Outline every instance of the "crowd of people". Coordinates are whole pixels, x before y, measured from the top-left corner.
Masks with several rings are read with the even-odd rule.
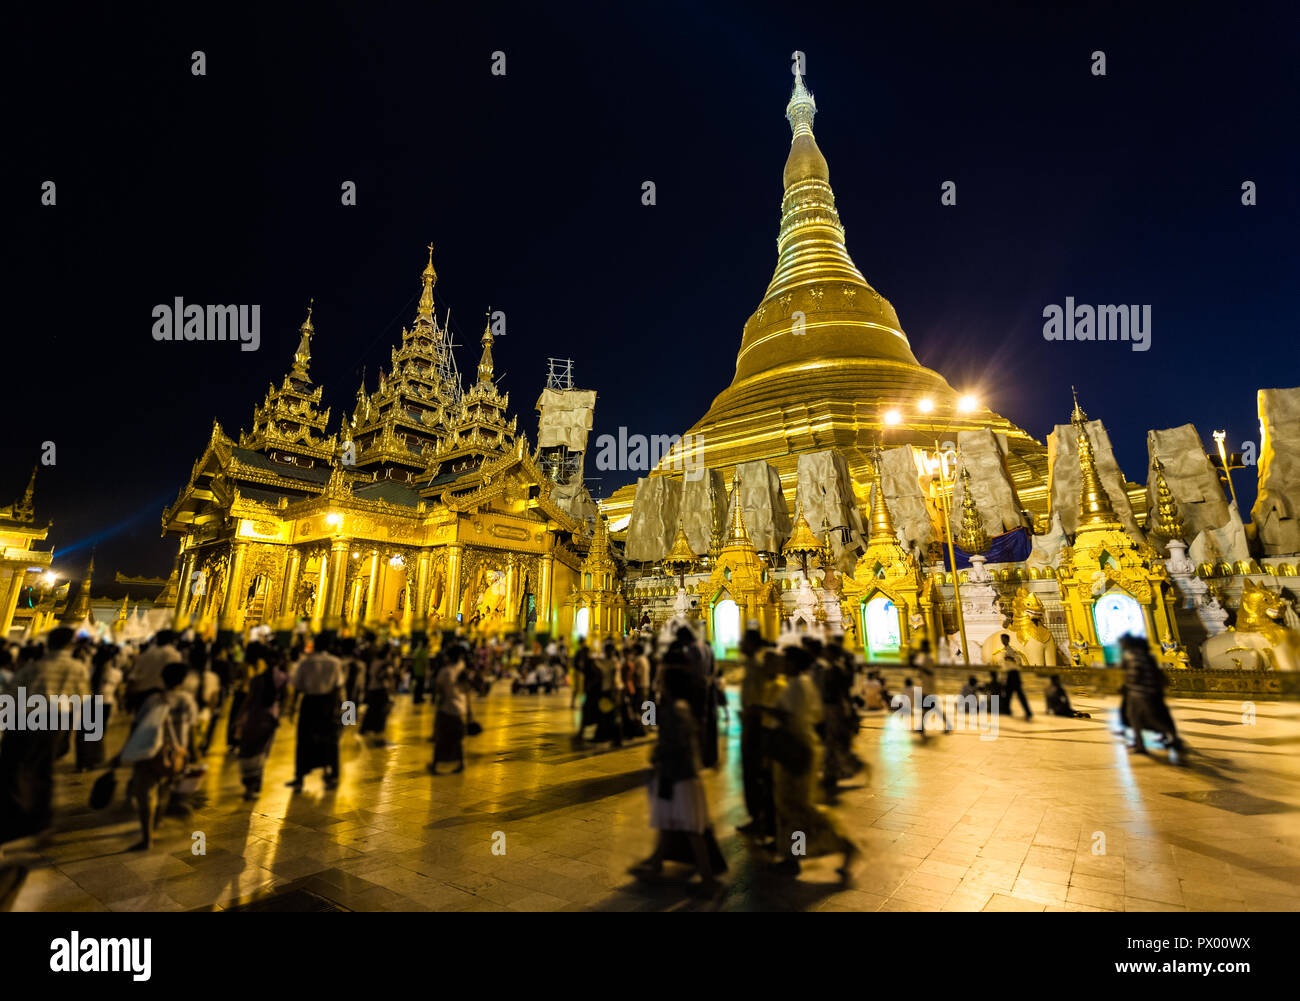
[[[389,717],[398,696],[409,693],[413,704],[434,701],[430,771],[435,776],[465,770],[465,740],[480,731],[472,705],[500,680],[516,698],[569,690],[569,705],[577,712],[574,744],[620,747],[637,738],[651,738],[650,825],[657,835],[653,853],[631,871],[651,879],[671,860],[695,867],[706,890],[716,891],[726,866],[713,829],[702,773],[720,764],[719,716],[731,723],[726,687],[711,646],[686,625],[666,634],[643,631],[593,644],[543,636],[469,637],[451,632],[407,644],[369,634],[359,637],[296,634],[287,648],[262,635],[224,643],[162,629],[145,644],[97,642],[61,627],[38,643],[0,647],[0,692],[98,698],[103,723],[126,717],[126,738],[114,754],[76,725],[0,733],[0,845],[30,836],[47,837],[52,826],[55,765],[72,749],[75,770],[107,769],[94,784],[91,806],[103,807],[114,799],[117,773],[129,769],[125,793],[137,809],[141,835],[133,850],[149,850],[162,817],[202,809],[204,777],[216,734],[224,730],[226,754],[235,759],[246,801],[260,797],[267,760],[284,721],[294,723],[294,792],[317,770],[327,791],[340,782],[340,740],[350,728],[356,739],[384,747]],[[852,747],[864,714],[897,707],[880,666],[863,665],[834,635],[825,642],[806,634],[778,648],[751,629],[740,639],[740,767],[749,820],[738,828],[766,867],[797,875],[803,859],[839,854],[841,876],[847,881],[857,849],[832,810],[842,784],[868,770]],[[1120,717],[1136,753],[1147,753],[1142,731],[1155,732],[1177,761],[1185,751],[1164,698],[1164,678],[1144,639],[1124,638]],[[1011,661],[1002,678],[996,668],[982,684],[972,674],[960,693],[1009,714],[1014,697],[1032,719],[1018,668]],[[904,667],[903,693],[920,702],[936,692],[934,660],[924,642]],[[1044,700],[1047,714],[1079,718],[1057,674],[1052,676]]]

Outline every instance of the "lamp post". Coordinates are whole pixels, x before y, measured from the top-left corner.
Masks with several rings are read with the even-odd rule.
[[[934,455],[926,457],[926,464],[931,473],[931,483],[939,499],[942,513],[949,556],[949,564],[952,571],[955,603],[964,665],[970,666],[969,652],[960,592],[959,576],[956,566],[954,540],[952,531],[950,510],[945,489],[956,482],[948,476],[946,457],[941,450],[939,443],[936,439]]]
[[[1225,445],[1226,431],[1217,429],[1213,434],[1222,463],[1226,479],[1228,483],[1233,504],[1240,511],[1234,486],[1231,476],[1231,469]]]

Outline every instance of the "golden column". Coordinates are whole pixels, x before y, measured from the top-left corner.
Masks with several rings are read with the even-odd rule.
[[[172,623],[178,628],[184,625],[193,604],[195,581],[192,579],[196,560],[194,550],[186,550],[182,556],[177,586],[177,599]]]
[[[417,566],[417,577],[415,599],[414,629],[420,631],[426,631],[428,626],[429,583],[431,554],[426,551],[421,551],[418,557]]]
[[[328,552],[321,552],[320,557],[320,565],[317,575],[317,585],[312,605],[310,620],[310,627],[313,632],[319,632],[322,627],[324,617],[326,613],[326,598],[328,575],[330,563]]]
[[[0,617],[0,637],[7,637],[13,618],[26,574],[24,566],[14,566],[9,588],[4,600],[3,613]]]
[[[331,545],[329,556],[328,588],[323,622],[325,629],[338,629],[341,624],[346,565],[350,543],[348,539],[335,539]]]
[[[446,588],[448,616],[454,629],[456,622],[456,617],[460,609],[461,594],[460,579],[463,551],[463,546],[459,544],[448,545],[447,574]]]
[[[506,622],[511,627],[517,626],[519,605],[519,590],[520,572],[518,555],[511,553],[508,557],[506,595]]]
[[[409,637],[414,619],[413,601],[414,597],[413,590],[413,576],[409,563],[409,554],[403,554],[402,563],[402,574],[404,598],[404,605],[401,616],[403,634]]]
[[[288,551],[286,561],[286,568],[280,608],[281,629],[291,629],[295,624],[296,617],[295,604],[295,598],[298,588],[301,563],[301,554],[297,549],[291,547]]]
[[[372,550],[370,564],[370,572],[367,589],[366,608],[364,619],[364,625],[373,625],[376,621],[376,609],[378,589],[379,559],[378,549]]]
[[[233,541],[231,547],[231,554],[219,619],[219,629],[233,631],[239,628],[238,617],[239,607],[243,586],[244,565],[247,547],[247,543],[242,541]]]
[[[546,625],[545,632],[553,633],[555,618],[552,606],[553,570],[554,556],[549,551],[542,556],[540,563],[538,590],[539,614],[544,617]]]

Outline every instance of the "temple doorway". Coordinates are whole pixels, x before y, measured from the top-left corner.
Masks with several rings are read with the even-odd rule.
[[[735,601],[728,597],[717,601],[713,608],[712,622],[713,630],[713,645],[715,657],[720,660],[725,658],[729,649],[733,650],[738,647],[741,635],[740,624],[740,611]]]
[[[1096,601],[1094,608],[1094,617],[1099,643],[1103,648],[1107,663],[1116,663],[1120,660],[1119,639],[1126,634],[1146,638],[1147,632],[1143,607],[1133,597],[1123,591],[1111,590]]]
[[[899,655],[901,643],[901,629],[898,609],[892,600],[884,595],[878,594],[863,605],[863,617],[865,648],[869,660]]]

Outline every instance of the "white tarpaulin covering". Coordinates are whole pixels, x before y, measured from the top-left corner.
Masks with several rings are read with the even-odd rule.
[[[833,448],[818,452],[800,454],[798,458],[796,493],[797,505],[801,504],[804,517],[819,540],[825,541],[824,528],[830,528],[830,543],[836,567],[840,572],[851,574],[859,557],[865,550],[865,535],[863,519],[859,509],[847,463],[843,455]]]
[[[725,538],[727,495],[725,478],[721,470],[692,471],[683,477],[681,508],[681,521],[692,550],[698,556],[704,555],[710,547],[715,522],[719,525]],[[677,537],[675,527],[671,538]]]
[[[1157,507],[1157,486],[1153,463],[1158,457],[1164,468],[1164,477],[1187,529],[1184,541],[1189,542],[1200,532],[1224,527],[1229,520],[1228,503],[1215,468],[1206,453],[1200,437],[1192,423],[1178,427],[1148,432],[1149,467],[1147,488],[1148,508],[1148,529],[1154,526]]]
[[[651,476],[638,479],[628,530],[625,552],[629,560],[640,562],[654,562],[664,557],[669,550],[676,533],[681,501],[681,482],[665,476]]]
[[[1265,556],[1300,554],[1300,387],[1285,389],[1261,389],[1258,394],[1258,406],[1263,437],[1258,467],[1258,496],[1251,513]]]
[[[790,514],[783,496],[779,475],[776,469],[762,459],[740,464],[736,468],[740,478],[739,488],[743,517],[750,539],[759,551],[779,553],[782,544],[789,538],[792,528]],[[729,532],[736,500],[734,490],[728,504],[727,523]]]
[[[936,528],[937,519],[932,515],[931,503],[922,484],[928,479],[922,453],[909,444],[883,451],[881,462],[885,500],[900,542],[907,549],[923,560],[929,544],[939,538]]]
[[[1077,531],[1081,500],[1080,485],[1081,481],[1077,451],[1077,431],[1073,425],[1057,425],[1048,437],[1048,452],[1051,510],[1060,514],[1062,529],[1072,537]],[[1092,420],[1085,425],[1093,450],[1097,472],[1120,524],[1136,542],[1144,542],[1145,538],[1135,519],[1125,487],[1125,478],[1115,459],[1108,435],[1101,421]]]
[[[1032,536],[1032,550],[1025,563],[1030,567],[1058,566],[1061,551],[1070,544],[1062,528],[1059,510],[1052,514],[1050,525],[1046,533]]]
[[[1021,527],[1028,527],[1029,523],[1023,516],[1018,498],[1006,467],[1003,448],[998,436],[989,429],[962,431],[958,433],[958,465],[954,473],[957,477],[953,500],[954,532],[959,527],[964,493],[960,476],[961,467],[965,467],[970,472],[972,493],[984,531],[991,538]]]
[[[1197,534],[1189,546],[1188,555],[1197,564],[1225,561],[1234,564],[1238,561],[1251,559],[1244,526],[1234,504],[1229,504],[1227,523],[1220,528],[1206,530]]]
[[[536,407],[540,411],[538,437],[538,447],[544,448],[562,445],[573,451],[585,451],[588,433],[592,428],[596,391],[572,390],[563,391],[550,388],[543,390]]]

